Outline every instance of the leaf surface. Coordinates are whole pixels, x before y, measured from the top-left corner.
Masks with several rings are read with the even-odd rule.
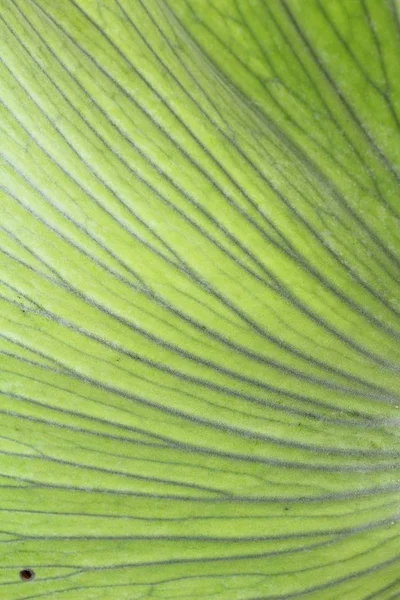
[[[0,431],[0,596],[12,600],[47,598],[65,600],[189,600],[277,600],[293,598],[316,600],[392,600],[400,595],[399,577],[400,269],[400,4],[395,0],[67,0],[0,0]],[[32,569],[35,576],[30,582],[17,578],[21,569]]]

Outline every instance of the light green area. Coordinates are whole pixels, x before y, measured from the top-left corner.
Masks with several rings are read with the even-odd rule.
[[[393,0],[0,0],[0,598],[80,600],[283,600],[393,600],[400,596],[400,443],[400,3]],[[34,569],[34,581],[19,581],[20,569]]]

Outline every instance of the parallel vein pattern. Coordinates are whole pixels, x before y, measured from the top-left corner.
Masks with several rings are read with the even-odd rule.
[[[10,599],[111,600],[158,599],[279,600],[293,598],[316,600],[389,600],[399,597],[400,419],[400,6],[397,0],[253,0],[0,0],[0,264],[0,545],[0,595]],[[36,572],[33,582],[19,581],[18,572],[25,567]]]

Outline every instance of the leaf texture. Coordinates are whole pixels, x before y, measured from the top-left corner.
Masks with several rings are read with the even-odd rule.
[[[0,596],[12,600],[43,598],[66,600],[277,600],[293,598],[316,600],[393,600],[399,597],[400,419],[400,3],[387,0],[0,0],[0,545]],[[23,567],[36,573],[29,583],[17,577]]]

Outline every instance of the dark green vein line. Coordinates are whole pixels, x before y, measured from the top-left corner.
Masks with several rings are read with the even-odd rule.
[[[383,597],[383,593],[386,592],[390,591],[391,589],[395,587],[400,586],[400,577],[394,580],[394,581],[375,592],[365,597],[363,600],[379,600]],[[386,598],[386,600],[389,600],[400,597],[400,590],[399,593]]]
[[[312,495],[284,496],[256,496],[236,495],[232,497],[217,498],[172,495],[150,494],[136,491],[121,489],[97,488],[93,486],[88,487],[80,486],[61,485],[39,482],[15,476],[3,475],[1,477],[25,483],[24,489],[30,488],[41,489],[53,489],[66,490],[74,492],[84,492],[90,494],[103,494],[108,495],[158,499],[209,504],[220,504],[224,502],[232,504],[263,504],[267,503],[280,504],[319,504],[326,501],[333,501],[350,500],[356,498],[362,498],[372,496],[380,496],[381,494],[399,492],[400,486],[395,484],[378,486],[359,489],[350,491]],[[212,452],[208,452],[203,449],[196,448],[196,452],[204,454],[212,454]],[[14,484],[9,486],[1,486],[16,489]],[[188,450],[193,452],[193,447]]]
[[[173,487],[180,487],[208,492],[224,497],[228,497],[232,495],[219,489],[212,487],[208,487],[193,483],[187,482],[181,482],[168,479],[163,479],[152,476],[147,476],[136,474],[126,471],[119,470],[70,461],[65,460],[45,455],[35,456],[10,451],[0,450],[0,455],[26,459],[25,460],[27,463],[32,462],[41,461],[69,467],[73,467],[78,470],[81,469],[112,475],[129,479],[153,483],[157,483]]]
[[[377,564],[372,567],[354,572],[344,577],[337,578],[324,584],[313,586],[299,592],[296,592],[282,596],[271,595],[265,596],[258,596],[248,600],[288,600],[291,598],[297,598],[317,591],[330,589],[335,586],[350,580],[379,571],[385,567],[394,564],[399,561],[400,555],[396,556],[396,557]]]
[[[35,535],[28,535],[24,533],[23,538],[27,540],[47,540],[51,539],[66,540],[111,540],[115,541],[120,540],[162,540],[174,542],[187,541],[214,542],[225,542],[234,543],[272,541],[276,541],[313,538],[320,536],[335,535],[352,535],[381,528],[393,523],[393,520],[383,519],[369,523],[354,527],[350,527],[310,532],[283,534],[285,535],[273,535],[240,537],[226,536],[176,535],[171,536],[167,535],[131,535],[128,533],[123,536],[83,535],[79,536]],[[391,537],[396,540],[396,535]]]

